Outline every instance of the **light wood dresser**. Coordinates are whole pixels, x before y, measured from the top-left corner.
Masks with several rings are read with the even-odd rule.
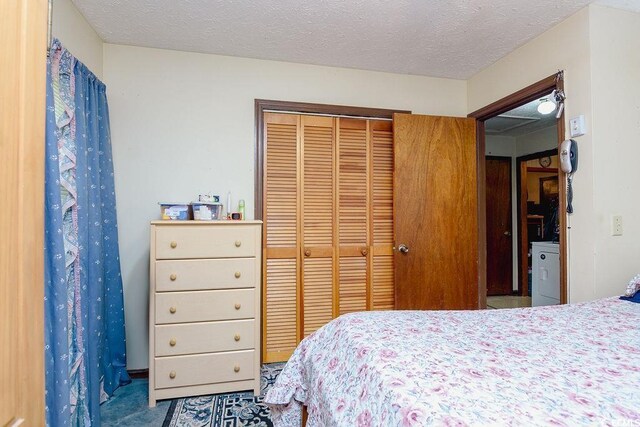
[[[151,223],[150,244],[149,407],[155,406],[156,400],[188,396],[247,390],[253,390],[256,395],[260,392],[260,351],[261,221],[155,221]]]

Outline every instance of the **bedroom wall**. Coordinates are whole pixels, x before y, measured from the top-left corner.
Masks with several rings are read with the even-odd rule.
[[[104,80],[108,87],[118,211],[120,246],[124,285],[129,369],[147,368],[147,320],[149,221],[158,218],[158,201],[190,201],[200,193],[211,191],[223,196],[232,191],[234,203],[240,198],[246,199],[248,218],[253,218],[254,180],[254,99],[258,98],[411,110],[415,113],[462,116],[467,114],[466,82],[462,81],[305,65],[202,54],[104,44]]]
[[[516,157],[557,148],[558,140],[556,125],[548,128],[542,129],[516,138]]]
[[[591,6],[590,11],[591,37],[591,60],[593,111],[592,128],[594,144],[594,202],[596,258],[595,266],[596,298],[620,292],[633,275],[640,273],[640,222],[638,215],[640,211],[640,200],[637,187],[640,177],[640,14],[599,6]],[[623,236],[611,236],[612,215],[623,215]]]
[[[103,41],[88,23],[70,0],[54,0],[52,11],[52,32],[53,36],[59,39],[62,43],[72,54],[86,65],[98,78],[102,78],[103,74]]]
[[[468,80],[468,96],[469,112],[476,110],[533,83],[553,74],[561,69],[565,71],[566,111],[567,129],[569,118],[582,114],[586,116],[587,134],[579,138],[580,148],[580,169],[574,181],[574,201],[575,213],[569,217],[568,237],[570,248],[568,256],[569,298],[571,302],[588,300],[596,297],[595,266],[596,251],[594,203],[594,167],[591,124],[592,119],[591,66],[589,8],[585,8],[506,56]]]

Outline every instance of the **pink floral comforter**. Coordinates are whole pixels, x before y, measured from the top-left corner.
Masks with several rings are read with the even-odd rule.
[[[308,408],[308,426],[532,425],[589,425],[640,426],[640,304],[611,298],[588,303],[523,309],[468,311],[408,311],[355,313],[339,317],[302,341],[266,397],[276,426],[300,426],[302,404]]]

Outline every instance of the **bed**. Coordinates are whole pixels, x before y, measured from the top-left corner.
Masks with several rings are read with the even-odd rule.
[[[301,342],[264,400],[270,407],[275,426],[301,426],[302,405],[308,408],[307,426],[524,425],[587,425],[640,426],[640,304],[613,298],[591,302],[559,306],[498,310],[462,311],[417,311],[363,312],[344,315],[327,324]]]

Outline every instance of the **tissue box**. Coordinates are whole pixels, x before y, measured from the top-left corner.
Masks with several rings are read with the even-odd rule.
[[[222,203],[216,203],[194,202],[191,204],[193,211],[193,216],[195,220],[219,220],[221,216],[222,208]]]
[[[190,220],[192,217],[191,208],[189,204],[165,203],[159,203],[161,208],[161,218],[164,220]]]

